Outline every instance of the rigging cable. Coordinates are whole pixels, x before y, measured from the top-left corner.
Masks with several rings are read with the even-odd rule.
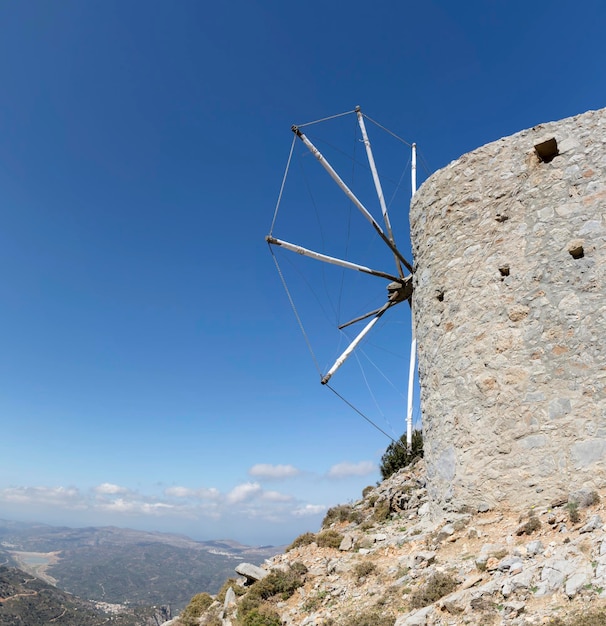
[[[363,379],[368,392],[377,410],[383,419],[388,425],[392,432],[394,432],[393,427],[389,421],[386,417],[380,406],[376,397],[372,390],[367,378],[366,373],[360,361],[359,356],[355,351],[354,355],[358,364]]]
[[[426,173],[429,177],[432,173],[431,170],[423,154],[419,152],[417,152],[417,154]]]
[[[388,129],[365,114],[363,113],[364,118],[368,119],[371,122],[386,132],[399,141],[412,148],[412,144],[411,144]]]
[[[353,111],[348,111],[338,114],[323,118],[302,124],[295,125],[299,128],[301,128],[312,125],[317,124],[322,122],[349,115],[355,112],[355,110],[351,110]]]
[[[272,221],[269,234],[272,235],[274,226],[276,221],[279,208],[281,201],[286,180],[288,174],[293,153],[296,140],[296,135],[295,135],[292,142],[287,163],[283,177]]]
[[[360,410],[338,392],[329,384],[327,382],[324,386],[329,389],[339,398],[365,420],[394,443],[394,444],[401,445],[399,441],[396,440],[382,429],[374,422]]]
[[[391,207],[400,188],[405,175],[408,171],[408,168],[411,163],[411,159],[409,158],[405,166],[402,171],[400,178],[394,190],[391,198],[387,206],[388,210]]]
[[[278,273],[292,309],[298,324],[300,328],[311,355],[313,361],[321,378],[323,376],[322,372],[314,352],[313,351],[311,344],[295,305],[291,294],[289,290],[274,252],[271,245],[268,244],[269,249],[277,269]]]

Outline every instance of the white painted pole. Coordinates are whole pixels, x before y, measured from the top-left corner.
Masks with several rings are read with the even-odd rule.
[[[265,238],[269,244],[279,246],[296,253],[318,260],[332,264],[359,271],[365,273],[385,278],[391,281],[402,281],[397,277],[381,271],[371,269],[371,268],[319,253],[309,249],[273,237],[269,235]]]
[[[321,384],[326,384],[332,376],[343,364],[363,339],[369,332],[387,309],[396,303],[391,302],[387,302],[379,311],[377,314],[364,328],[355,338],[337,360],[327,373],[321,380]]]
[[[411,302],[411,344],[409,364],[408,394],[407,401],[407,446],[410,451],[412,447],[412,435],[414,379],[416,360],[416,339],[414,323],[414,314]],[[416,178],[416,143],[412,143],[411,170],[411,186],[412,192],[411,196],[415,195],[417,187]]]
[[[293,132],[302,140],[304,144],[316,158],[322,166],[341,189],[372,225],[383,240],[397,257],[410,272],[412,272],[412,267],[395,246],[366,208],[341,178],[317,148],[313,144],[297,127],[293,127]]]
[[[413,397],[414,381],[416,358],[416,339],[414,331],[414,322],[413,322],[410,353],[409,370],[408,387],[407,410],[407,446],[410,451],[412,444],[412,434],[413,412]]]
[[[356,107],[356,112],[363,140],[366,150],[367,156],[383,217],[389,239],[395,244],[393,233],[383,193],[370,142],[366,129],[363,116],[360,107]],[[394,254],[397,268],[401,277],[403,277],[403,271],[397,255]]]
[[[416,175],[417,164],[416,153],[416,143],[413,143],[412,146],[411,169],[411,178],[412,196],[414,196],[416,192],[417,188]]]

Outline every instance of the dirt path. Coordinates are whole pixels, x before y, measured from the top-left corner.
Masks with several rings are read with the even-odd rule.
[[[13,599],[21,597],[27,597],[34,596],[38,595],[38,591],[33,591],[29,592],[16,594],[5,598],[0,598],[0,604]]]

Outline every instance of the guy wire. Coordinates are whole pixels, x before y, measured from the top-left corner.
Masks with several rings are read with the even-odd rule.
[[[281,185],[271,225],[269,234],[272,235],[279,208],[281,201],[286,180],[288,174],[296,140],[296,135],[293,135],[293,140],[291,146],[287,163]]]
[[[298,128],[302,128],[308,126],[326,121],[337,118],[354,113],[355,111],[351,110],[353,111],[348,111],[330,116],[310,122],[309,122],[302,124],[297,125]]]
[[[399,440],[396,440],[390,435],[382,429],[374,422],[360,410],[338,392],[329,384],[327,382],[324,386],[331,390],[334,394],[365,420],[394,443],[395,445],[399,445],[405,448],[407,446],[403,446]]]
[[[309,339],[297,310],[289,289],[286,282],[275,254],[270,244],[268,244],[269,249],[273,258],[275,264],[280,278],[288,298],[290,304],[307,346],[320,377],[323,376],[322,372],[312,347]]]

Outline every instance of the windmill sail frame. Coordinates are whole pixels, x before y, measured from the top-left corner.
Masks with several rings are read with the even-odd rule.
[[[411,316],[413,323],[409,368],[406,424],[407,445],[410,450],[412,443],[412,414],[416,348],[416,342],[412,312],[413,278],[414,268],[397,248],[381,183],[364,120],[364,116],[359,106],[355,110],[376,192],[385,226],[384,230],[356,195],[343,180],[327,159],[314,144],[301,130],[300,126],[293,125],[291,129],[295,135],[306,147],[345,195],[372,226],[378,235],[391,251],[395,262],[397,275],[392,274],[314,251],[292,243],[276,238],[270,233],[265,239],[270,246],[278,246],[307,257],[390,280],[387,301],[383,306],[343,324],[338,328],[343,328],[372,316],[372,318],[349,344],[326,373],[321,378],[321,383],[325,386],[338,369],[342,366],[385,313],[394,306],[404,301],[408,302],[411,307]],[[416,190],[416,144],[412,143],[411,179],[412,195]],[[406,276],[403,267],[411,273]]]

